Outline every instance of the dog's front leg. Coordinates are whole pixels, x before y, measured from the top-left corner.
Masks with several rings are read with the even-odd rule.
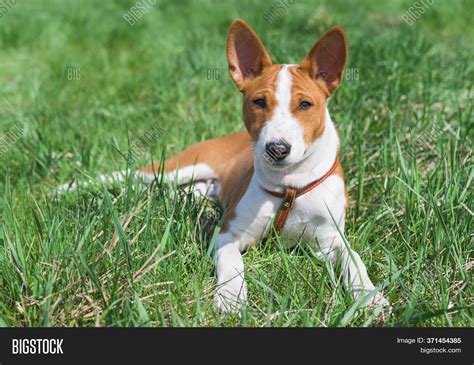
[[[216,245],[217,249],[215,257],[218,287],[214,300],[217,307],[222,313],[239,312],[241,308],[247,301],[247,289],[244,277],[244,266],[241,252],[246,248],[236,238],[232,233],[223,233],[218,236]]]
[[[369,306],[389,306],[388,302],[381,293],[375,291],[375,287],[367,274],[367,270],[358,253],[351,249],[344,241],[337,232],[333,237],[318,240],[327,248],[323,250],[322,257],[326,257],[334,264],[340,262],[343,276],[343,281],[345,289],[352,294],[355,301],[366,295],[370,296],[364,305]]]
[[[372,294],[365,304],[367,306],[388,306],[388,302],[380,292],[375,292],[375,287],[368,275],[367,270],[358,253],[353,250],[341,241],[339,257],[344,278],[344,284],[347,290],[351,292],[355,300],[359,299],[364,295]]]

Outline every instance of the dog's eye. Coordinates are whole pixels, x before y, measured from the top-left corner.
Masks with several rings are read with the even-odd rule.
[[[263,98],[259,98],[254,100],[253,101],[254,105],[255,105],[260,108],[262,108],[262,109],[266,107],[266,103],[264,99]]]
[[[306,101],[301,101],[299,105],[299,109],[304,110],[310,109],[309,108],[313,105],[310,102]]]

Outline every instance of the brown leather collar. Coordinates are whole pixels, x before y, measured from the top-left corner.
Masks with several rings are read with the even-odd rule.
[[[320,178],[312,182],[299,190],[294,188],[288,187],[285,192],[276,192],[268,190],[264,188],[263,189],[267,192],[273,196],[283,199],[273,225],[273,229],[275,233],[279,233],[283,227],[291,210],[294,205],[296,198],[310,191],[319,185],[327,179],[335,170],[339,162],[337,155],[333,164],[329,170]],[[270,231],[269,235],[270,237],[273,231]]]

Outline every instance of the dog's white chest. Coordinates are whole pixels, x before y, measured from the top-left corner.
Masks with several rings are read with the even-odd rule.
[[[344,185],[342,180],[339,176],[333,175],[327,179],[324,183],[305,194],[297,198],[293,207],[282,230],[282,236],[288,239],[290,244],[296,243],[300,238],[304,239],[307,243],[313,242],[316,237],[323,237],[326,233],[333,232],[336,225],[342,232],[344,229],[344,216],[346,199],[344,192]]]
[[[332,233],[336,224],[342,232],[344,228],[344,210],[345,204],[344,185],[342,179],[336,175],[332,175],[324,183],[296,199],[295,203],[281,232],[282,237],[286,245],[292,246],[301,238],[307,242],[314,242],[315,237],[324,237],[326,231]],[[269,231],[270,225],[277,213],[281,203],[281,199],[274,197],[263,190],[254,176],[248,190],[237,206],[235,218],[230,223],[230,231],[242,241],[248,244],[256,243],[266,236]]]

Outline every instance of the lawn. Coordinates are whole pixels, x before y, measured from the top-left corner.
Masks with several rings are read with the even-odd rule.
[[[473,326],[472,254],[473,244],[473,61],[472,1],[428,2],[418,20],[405,22],[403,16],[413,1],[285,1],[284,12],[267,20],[272,2],[232,1],[158,1],[131,25],[123,16],[137,1],[49,0],[2,1],[0,27],[0,326],[463,326]],[[345,235],[366,263],[370,277],[380,286],[393,306],[393,313],[383,321],[369,311],[359,310],[343,289],[338,271],[317,262],[305,248],[285,250],[277,239],[244,254],[250,302],[241,319],[234,316],[222,318],[211,302],[216,285],[212,254],[212,220],[219,216],[217,208],[158,180],[147,189],[131,181],[122,184],[96,185],[65,194],[57,194],[54,187],[72,180],[84,180],[118,170],[133,169],[171,155],[195,142],[242,130],[241,97],[228,76],[224,45],[231,20],[242,17],[257,31],[276,63],[298,63],[324,31],[336,23],[344,26],[349,38],[349,64],[342,87],[332,97],[329,108],[342,140],[340,155],[351,200]],[[138,149],[139,141],[151,131],[160,131]]]

